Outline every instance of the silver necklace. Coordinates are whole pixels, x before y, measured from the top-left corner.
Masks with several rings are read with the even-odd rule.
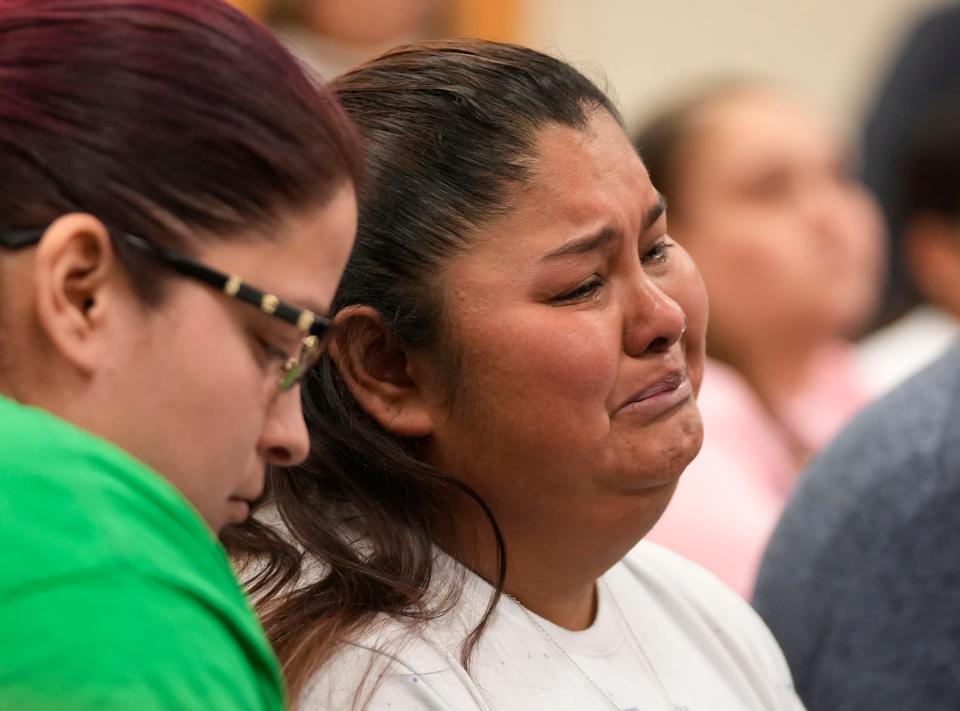
[[[505,593],[508,598],[517,606],[553,648],[575,668],[580,675],[605,701],[612,708],[620,711],[620,707],[615,703],[613,699],[576,661],[527,608],[513,596]],[[687,711],[686,707],[678,706],[672,698],[658,674],[650,659],[612,591],[601,578],[598,583],[606,586],[608,595],[619,615],[621,622],[634,642],[649,672],[653,678],[661,694],[667,701],[672,709],[679,711]]]
[[[608,595],[619,615],[623,625],[634,642],[650,673],[657,685],[660,692],[667,701],[672,709],[676,711],[688,711],[687,707],[678,705],[671,696],[665,685],[661,679],[634,630],[632,625],[627,618],[611,588],[601,579],[597,584],[604,584],[607,588]]]
[[[573,658],[564,648],[541,624],[535,615],[530,611],[511,594],[504,594],[520,609],[530,622],[536,627],[547,642],[564,658],[575,668],[580,675],[604,700],[611,708],[620,711],[620,707],[613,701],[612,697],[599,686],[592,678]]]

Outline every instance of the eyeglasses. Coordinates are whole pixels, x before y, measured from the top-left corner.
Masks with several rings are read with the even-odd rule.
[[[255,288],[245,283],[238,276],[231,276],[206,266],[190,258],[170,251],[133,234],[119,233],[120,237],[128,244],[178,274],[199,281],[220,291],[227,296],[253,306],[263,313],[295,326],[304,335],[297,355],[291,357],[284,363],[278,385],[282,392],[293,388],[318,361],[332,332],[332,320],[308,310],[296,307],[271,294]],[[13,250],[34,246],[41,240],[46,228],[30,228],[4,232],[0,230],[0,247]]]

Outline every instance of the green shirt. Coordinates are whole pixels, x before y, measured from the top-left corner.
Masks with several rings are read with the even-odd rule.
[[[44,412],[0,397],[0,709],[22,711],[122,710],[127,711],[179,710],[250,711],[282,709],[282,685],[278,664],[230,568],[225,552],[188,501],[163,478],[119,449]]]

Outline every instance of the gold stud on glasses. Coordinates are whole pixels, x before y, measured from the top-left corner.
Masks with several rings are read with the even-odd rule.
[[[275,296],[271,294],[265,294],[261,300],[261,310],[267,314],[273,314],[276,310],[279,304],[279,299]]]
[[[312,312],[308,310],[304,310],[297,319],[297,328],[304,332],[308,332],[317,319],[316,315]]]
[[[298,383],[302,378],[318,361],[322,350],[320,339],[312,335],[303,339],[299,354],[287,360],[284,366],[283,373],[280,380],[280,390],[288,390]]]
[[[225,294],[231,297],[235,297],[239,291],[243,280],[236,276],[231,276],[223,286],[223,290]]]

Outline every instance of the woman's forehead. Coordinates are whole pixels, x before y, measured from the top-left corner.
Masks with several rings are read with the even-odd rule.
[[[550,127],[541,133],[538,143],[538,152],[531,174],[531,181],[520,194],[526,193],[526,205],[537,212],[537,205],[549,202],[554,209],[570,211],[608,208],[619,201],[634,203],[656,202],[656,197],[646,170],[619,124],[605,112],[597,115],[584,130],[561,127]]]
[[[534,159],[531,163],[529,180],[517,188],[514,194],[517,210],[529,208],[536,212],[538,206],[549,202],[555,209],[575,209],[601,201],[609,201],[621,193],[639,201],[653,192],[646,170],[619,124],[605,111],[595,113],[587,126],[582,129],[552,124],[541,129],[537,137]]]
[[[573,129],[559,129],[543,141],[536,177],[514,195],[514,208],[480,229],[474,247],[450,264],[448,274],[455,283],[477,282],[489,286],[506,279],[524,280],[525,276],[566,260],[553,257],[567,253],[578,254],[596,250],[578,247],[604,236],[617,238],[603,240],[610,247],[624,239],[635,238],[649,227],[649,219],[657,220],[662,212],[663,200],[651,184],[645,169],[617,124],[618,136],[600,134],[588,135]]]
[[[718,98],[700,109],[692,127],[691,148],[687,158],[696,161],[723,162],[740,157],[745,160],[757,154],[788,157],[795,153],[799,157],[819,157],[840,152],[836,136],[829,126],[804,105],[793,99],[774,92],[755,90],[742,91]]]

